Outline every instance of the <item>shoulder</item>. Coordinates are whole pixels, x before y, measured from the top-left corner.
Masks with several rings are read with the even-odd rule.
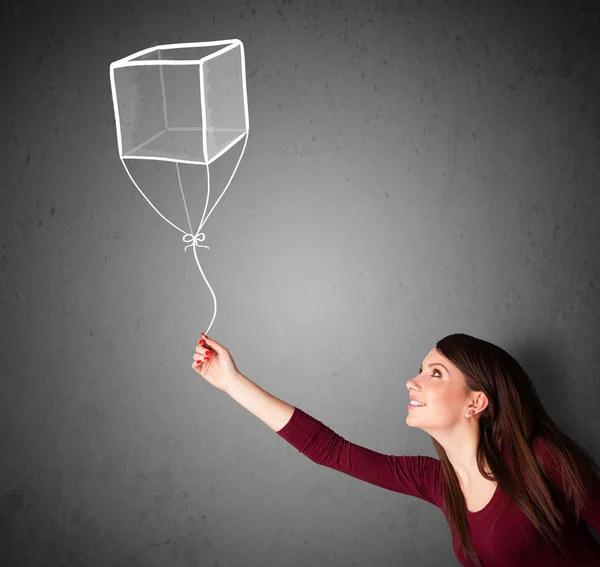
[[[400,456],[390,456],[394,469],[394,476],[397,480],[396,484],[402,488],[400,491],[423,499],[440,508],[442,507],[443,493],[443,474],[440,460],[429,456],[419,455],[404,455]]]

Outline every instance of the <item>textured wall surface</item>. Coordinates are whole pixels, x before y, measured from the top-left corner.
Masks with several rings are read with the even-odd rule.
[[[266,390],[318,418],[347,439],[382,453],[436,455],[428,433],[406,426],[407,383],[438,339],[460,331],[502,345],[527,369],[549,414],[566,433],[600,460],[600,350],[600,67],[600,9],[597,2],[347,1],[153,1],[59,2],[14,2],[1,13],[0,318],[0,564],[4,566],[222,567],[456,565],[449,529],[441,512],[423,501],[381,489],[312,463],[225,394],[211,387],[190,368],[197,340],[214,316],[213,298],[180,234],[156,214],[131,183],[119,161],[109,80],[110,62],[156,44],[239,38],[245,44],[250,121],[249,144],[234,180],[204,228],[210,250],[199,249],[200,264],[217,297],[218,310],[210,335],[230,349],[240,370]]]

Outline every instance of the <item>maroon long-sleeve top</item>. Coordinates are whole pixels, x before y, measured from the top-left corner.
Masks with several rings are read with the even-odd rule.
[[[382,488],[422,499],[443,510],[443,473],[440,460],[427,456],[398,456],[382,454],[349,442],[318,420],[296,407],[290,420],[277,434],[316,464],[336,470]],[[565,565],[537,531],[529,519],[498,486],[492,498],[484,508],[476,512],[467,511],[473,546],[483,567],[561,567]],[[570,567],[600,567],[600,546],[588,530],[587,525],[600,533],[600,480],[596,479],[592,487],[590,498],[582,513],[582,521],[576,523],[572,506],[563,498],[559,503],[565,512],[564,539]],[[561,488],[559,473],[553,465],[552,454],[542,443],[534,443],[534,451],[541,459],[543,468],[552,479],[557,489]],[[464,556],[457,533],[452,533],[453,548],[458,561],[465,567],[475,567],[475,563]]]

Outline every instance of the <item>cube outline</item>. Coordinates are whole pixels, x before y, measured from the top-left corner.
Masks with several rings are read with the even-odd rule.
[[[249,121],[246,77],[245,54],[244,46],[241,40],[237,39],[157,45],[141,50],[111,63],[110,70],[111,94],[112,94],[119,155],[121,160],[130,159],[144,159],[204,165],[208,165],[225,153],[249,133]],[[118,104],[115,80],[115,69],[138,66],[184,65],[199,65],[200,100],[202,120],[202,151],[203,161],[182,159],[157,156],[142,156],[123,155],[123,149],[120,114]],[[244,132],[237,137],[209,160],[207,160],[206,102],[204,83],[204,67],[205,63],[231,50],[240,47],[244,117]],[[198,59],[166,60],[134,60],[140,57],[158,50],[169,50],[202,47],[214,47],[223,45],[221,49]],[[168,127],[128,152],[129,154],[150,142],[169,130]],[[161,83],[163,87],[163,109],[166,105],[164,98],[164,86],[161,72]]]

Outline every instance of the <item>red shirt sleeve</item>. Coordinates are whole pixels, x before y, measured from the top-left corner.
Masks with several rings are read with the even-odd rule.
[[[592,528],[598,533],[600,533],[600,478],[595,474],[589,487],[588,498],[581,515],[582,519]],[[541,459],[542,466],[547,473],[552,479],[556,487],[560,490],[562,489],[562,484],[560,472],[555,459],[553,453],[545,442],[536,441],[534,445],[534,453]],[[574,512],[573,505],[569,503],[573,512]]]
[[[317,464],[333,469],[353,477],[388,490],[417,497],[441,508],[440,490],[442,490],[440,460],[427,456],[395,456],[382,454],[349,442],[322,423],[296,407],[290,420],[277,434],[297,449],[302,454]]]

